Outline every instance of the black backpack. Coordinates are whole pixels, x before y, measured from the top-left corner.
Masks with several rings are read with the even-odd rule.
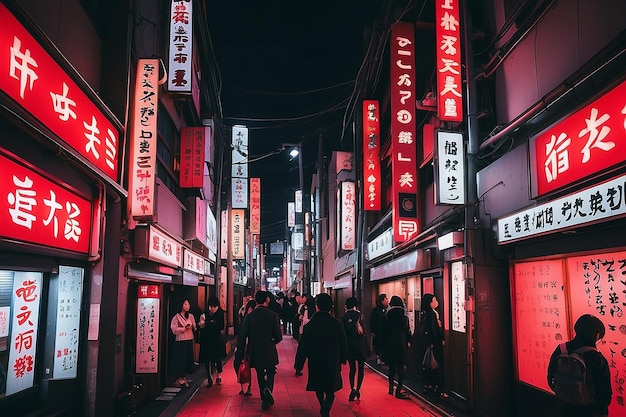
[[[597,351],[597,349],[587,346],[580,347],[570,354],[567,350],[566,343],[559,344],[560,352],[555,361],[554,373],[550,382],[550,386],[555,393],[556,397],[568,403],[578,405],[588,405],[593,403],[594,397],[594,387],[589,382],[587,376],[587,369],[583,354],[592,350]]]

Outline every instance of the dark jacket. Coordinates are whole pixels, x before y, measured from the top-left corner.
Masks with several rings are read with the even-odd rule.
[[[342,388],[341,365],[347,361],[347,342],[344,329],[339,320],[325,312],[316,312],[304,329],[300,339],[295,360],[294,368],[301,371],[305,362],[308,358],[308,378],[306,390],[311,391],[336,392]]]
[[[583,356],[586,366],[589,385],[594,387],[595,392],[594,403],[588,406],[575,405],[566,403],[562,403],[562,408],[561,415],[569,417],[581,417],[604,416],[608,415],[608,407],[611,401],[612,391],[609,366],[607,360],[600,352],[594,350],[585,352]],[[560,347],[557,346],[550,359],[547,373],[548,383],[550,384],[555,371],[556,359],[560,352]],[[596,347],[592,344],[586,343],[576,337],[565,344],[569,353],[570,353],[583,346],[587,346]]]
[[[247,354],[252,368],[261,369],[269,369],[276,366],[279,362],[276,346],[282,339],[282,334],[277,314],[264,306],[258,306],[244,318],[238,339],[235,363],[241,362],[247,345]]]
[[[215,314],[211,315],[209,310],[205,314],[205,326],[200,329],[200,349],[199,356],[200,362],[216,362],[226,357],[225,340],[222,333],[225,327],[225,317],[224,310],[218,308]]]
[[[444,339],[443,331],[439,324],[437,317],[435,313],[432,309],[426,309],[423,313],[420,324],[420,330],[422,341],[426,347],[430,345],[437,346],[437,347],[441,346]]]
[[[388,363],[392,361],[398,364],[404,364],[406,356],[408,345],[411,339],[411,333],[408,320],[404,313],[404,309],[400,307],[392,307],[387,312],[382,321],[382,355],[384,361]]]
[[[382,348],[383,340],[381,336],[382,330],[382,322],[383,318],[387,311],[387,309],[381,305],[377,305],[371,310],[370,320],[369,324],[370,330],[373,334],[373,344],[376,350],[376,353],[379,354]]]
[[[361,326],[365,329],[363,323],[362,314],[359,310],[347,310],[341,320],[347,337],[348,347],[348,360],[365,360],[370,353],[366,334],[360,335],[358,334],[356,324],[359,320],[361,322]]]

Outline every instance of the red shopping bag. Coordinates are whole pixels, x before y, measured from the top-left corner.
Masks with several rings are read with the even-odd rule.
[[[237,382],[241,384],[248,383],[252,382],[251,381],[251,372],[249,364],[247,360],[243,359],[238,369],[237,376]]]

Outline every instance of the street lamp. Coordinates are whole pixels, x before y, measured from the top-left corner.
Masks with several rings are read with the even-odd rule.
[[[302,142],[297,143],[282,143],[282,149],[285,150],[290,147],[289,153],[290,159],[298,158],[299,182],[299,188],[302,194],[303,203],[306,200],[304,196],[303,162],[302,161],[303,157],[302,152]],[[306,293],[311,294],[310,280],[309,253],[309,242],[307,238],[304,243],[304,259],[303,288],[303,292]],[[305,233],[306,226],[304,222],[305,215],[303,213],[300,218],[300,222],[303,234]]]

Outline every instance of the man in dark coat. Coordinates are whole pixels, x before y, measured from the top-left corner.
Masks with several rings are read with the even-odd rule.
[[[207,375],[207,387],[213,386],[212,372],[216,371],[216,384],[220,385],[222,381],[221,376],[223,369],[222,361],[226,356],[225,340],[222,333],[225,327],[225,312],[221,308],[217,297],[213,296],[208,299],[208,311],[200,316],[199,326],[201,330],[200,333],[200,352],[199,356],[200,362],[205,363]]]
[[[237,350],[235,358],[235,369],[238,369],[247,346],[247,353],[250,363],[250,367],[256,369],[258,384],[262,401],[263,410],[274,404],[273,392],[276,367],[279,362],[276,346],[282,339],[278,315],[268,308],[270,297],[266,291],[259,291],[254,295],[257,306],[254,310],[245,316],[238,339]]]
[[[394,377],[397,373],[397,387],[395,390],[395,397],[401,399],[408,399],[407,395],[402,391],[404,376],[404,368],[407,351],[410,345],[411,335],[408,318],[405,315],[404,308],[404,304],[401,298],[393,295],[389,303],[389,309],[383,318],[382,323],[382,337],[383,341],[382,352],[382,358],[389,366],[388,381],[389,379],[389,394],[394,395]]]
[[[330,314],[332,307],[332,299],[328,294],[322,293],[315,298],[316,312],[304,328],[299,343],[296,355],[294,367],[298,373],[302,370],[304,363],[308,358],[308,377],[306,391],[315,391],[321,407],[321,417],[328,417],[335,397],[334,393],[342,388],[341,364],[347,362],[347,340],[343,325]]]

